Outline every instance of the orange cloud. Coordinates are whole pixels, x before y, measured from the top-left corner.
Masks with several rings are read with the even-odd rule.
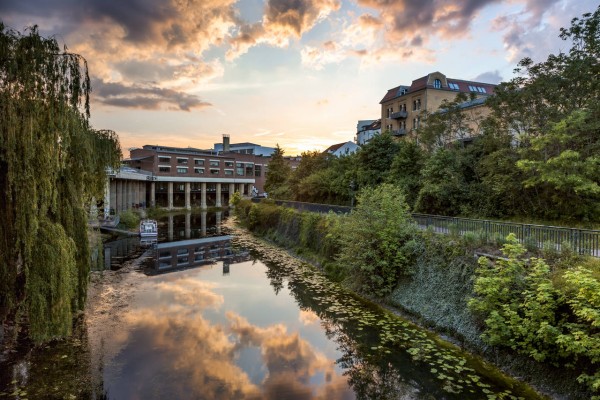
[[[227,57],[230,61],[245,53],[253,46],[263,43],[279,47],[285,47],[289,45],[290,39],[298,39],[306,32],[310,30],[320,21],[341,7],[340,0],[268,0],[265,6],[264,14],[261,22],[254,24],[247,24],[240,27],[237,34],[229,42],[231,47],[227,53]]]

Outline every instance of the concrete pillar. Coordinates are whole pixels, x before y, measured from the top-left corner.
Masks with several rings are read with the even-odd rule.
[[[222,217],[222,213],[221,211],[217,211],[216,214],[216,230],[217,234],[221,234],[221,227]]]
[[[191,203],[190,199],[191,195],[191,189],[190,182],[185,182],[185,208],[188,210],[192,209],[191,208]]]
[[[123,180],[119,179],[117,181],[117,193],[116,212],[117,214],[121,212],[123,209]]]
[[[244,193],[244,185],[246,184],[242,183],[239,183],[239,188],[238,190],[242,196]]]
[[[132,200],[131,199],[131,181],[126,179],[124,183],[125,187],[125,192],[124,190],[125,195],[124,210],[129,210],[131,207]]]
[[[156,185],[154,181],[152,183],[151,181],[150,196],[150,205],[151,207],[155,207],[156,205]]]
[[[206,184],[207,183],[203,182],[201,184],[201,209],[207,209],[207,204],[206,200],[207,190]]]
[[[221,191],[221,183],[216,183],[216,207],[220,207],[222,206]]]
[[[110,188],[111,190],[111,185],[110,178],[107,177],[106,183],[105,183],[104,204],[104,208],[103,213],[104,219],[108,219],[110,212],[110,208],[111,204],[110,201],[111,197],[111,193]]]
[[[141,195],[141,200],[144,206],[144,208],[148,207],[148,183],[146,182],[142,182],[140,188],[141,186],[140,197]]]
[[[132,202],[136,205],[140,203],[139,197],[140,199],[139,192],[139,180],[138,182],[137,180],[132,182],[132,191],[133,189]]]
[[[116,214],[117,211],[117,183],[116,179],[110,179],[109,177],[110,183],[110,205],[112,209],[113,209]]]
[[[191,235],[191,213],[186,213],[185,216],[185,237],[186,239],[190,239]]]
[[[202,211],[201,214],[201,234],[203,237],[206,236],[207,224],[207,213],[206,211]]]
[[[168,182],[168,208],[169,210],[173,209],[173,182]]]
[[[173,215],[169,215],[168,218],[168,239],[169,241],[173,241],[174,222]]]

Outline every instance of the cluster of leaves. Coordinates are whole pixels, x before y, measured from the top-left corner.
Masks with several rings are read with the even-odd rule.
[[[331,213],[326,215],[307,212],[300,212],[290,208],[276,206],[271,200],[254,203],[245,200],[240,201],[236,207],[236,213],[244,225],[250,229],[264,235],[272,235],[280,244],[301,250],[306,249],[319,257],[327,272],[334,280],[346,280],[348,285],[357,291],[378,297],[384,297],[392,292],[402,275],[408,274],[420,248],[417,227],[412,221],[401,188],[390,184],[383,184],[373,189],[364,189],[358,196],[358,204],[351,214],[343,216]]]
[[[418,144],[405,140],[398,142],[388,134],[378,135],[354,154],[338,158],[315,152],[302,154],[302,161],[297,170],[278,174],[277,198],[335,204],[351,204],[356,191],[366,187],[374,187],[382,183],[392,183],[401,187],[412,210],[418,212],[500,218],[527,216],[534,219],[555,220],[600,221],[600,26],[600,7],[594,12],[573,20],[570,28],[562,28],[560,37],[573,44],[569,52],[549,56],[546,61],[536,64],[527,58],[518,63],[518,77],[498,85],[493,96],[487,98],[488,113],[472,111],[481,107],[463,108],[462,104],[473,99],[463,94],[443,104],[440,110],[423,113],[421,126],[417,131]]]
[[[90,264],[90,254],[87,232],[87,213],[84,206],[102,195],[106,177],[105,167],[118,165],[121,153],[115,132],[93,130],[89,124],[89,99],[90,83],[85,60],[80,56],[60,50],[56,40],[41,37],[34,26],[26,35],[7,29],[0,22],[0,187],[4,195],[0,197],[0,309],[8,311],[0,319],[23,314],[30,323],[29,335],[35,342],[69,334],[73,312],[84,307]]]
[[[339,237],[341,246],[338,262],[342,267],[348,269],[348,274],[351,278],[351,286],[360,292],[379,297],[385,297],[395,288],[401,276],[410,273],[410,268],[415,262],[417,251],[420,247],[417,238],[417,227],[411,219],[410,214],[401,189],[391,184],[383,184],[373,189],[365,189],[359,193],[357,207],[348,215],[341,219]]]
[[[469,307],[484,319],[485,328],[483,339],[494,346],[507,346],[536,360],[575,367],[583,372],[578,379],[585,384],[596,394],[600,394],[600,372],[597,366],[600,361],[600,282],[598,265],[593,269],[580,266],[571,269],[552,271],[543,259],[534,258],[522,259],[525,250],[512,233],[503,249],[505,258],[492,263],[483,256],[479,261],[474,288],[475,297],[469,301]]]

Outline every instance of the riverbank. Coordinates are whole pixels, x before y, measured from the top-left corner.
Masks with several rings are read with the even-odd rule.
[[[467,303],[472,293],[474,273],[477,264],[473,254],[476,249],[444,237],[446,244],[435,241],[438,236],[432,234],[430,238],[436,242],[427,247],[439,249],[419,259],[411,277],[402,280],[391,296],[379,300],[381,304],[433,331],[474,354],[481,356],[487,361],[499,367],[506,373],[530,384],[540,393],[555,399],[582,399],[591,397],[577,381],[577,373],[572,369],[555,367],[547,363],[542,364],[513,351],[487,345],[480,338],[482,331],[477,328],[478,320],[467,310]],[[329,275],[327,260],[317,249],[327,244],[327,233],[323,226],[331,222],[324,216],[314,218],[300,213],[295,214],[289,209],[282,210],[280,219],[276,218],[277,213],[276,209],[267,208],[257,212],[249,211],[250,221],[260,221],[256,227],[270,227],[264,230],[257,228],[259,236],[272,241],[273,245],[281,246],[296,257],[320,267]],[[491,248],[481,248],[480,251],[493,252]],[[307,242],[314,247],[306,246]]]

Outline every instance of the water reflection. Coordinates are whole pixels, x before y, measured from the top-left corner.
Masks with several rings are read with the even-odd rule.
[[[150,278],[136,309],[129,312],[125,318],[129,327],[127,335],[119,338],[122,343],[117,356],[105,367],[104,386],[109,398],[279,399],[352,399],[354,395],[341,371],[334,366],[337,353],[330,343],[325,351],[309,341],[310,335],[305,335],[282,317],[281,313],[298,321],[298,311],[289,297],[278,306],[272,302],[274,295],[257,284],[264,281],[264,270],[258,269],[250,262],[229,265],[236,271],[224,282],[219,269],[212,266]],[[277,317],[258,323],[270,309],[279,310]],[[255,312],[240,315],[249,304]]]
[[[189,214],[166,217],[159,221],[159,243],[154,245],[150,266],[157,274],[112,274],[129,278],[117,287],[108,285],[103,295],[107,304],[99,309],[96,322],[75,342],[37,350],[41,356],[29,360],[52,360],[58,372],[47,374],[48,363],[37,361],[11,366],[11,375],[0,373],[0,383],[7,382],[22,368],[31,379],[20,379],[1,389],[12,393],[15,387],[35,394],[53,386],[51,394],[74,393],[74,397],[112,399],[354,399],[479,399],[493,395],[499,398],[538,397],[518,384],[504,380],[453,348],[439,344],[427,332],[393,316],[345,291],[308,267],[299,264],[289,265],[267,261],[271,255],[238,249],[220,226],[223,215],[215,213]],[[127,238],[122,243],[106,245],[120,257],[139,246],[138,238]],[[94,391],[80,383],[89,381],[90,368]],[[44,386],[36,389],[36,382],[43,382]]]
[[[157,272],[164,272],[210,264],[219,261],[223,261],[223,275],[229,275],[230,264],[243,261],[249,259],[249,251],[241,250],[234,251],[231,246],[231,235],[185,240],[174,242],[158,243],[155,248],[155,260],[154,267]]]

